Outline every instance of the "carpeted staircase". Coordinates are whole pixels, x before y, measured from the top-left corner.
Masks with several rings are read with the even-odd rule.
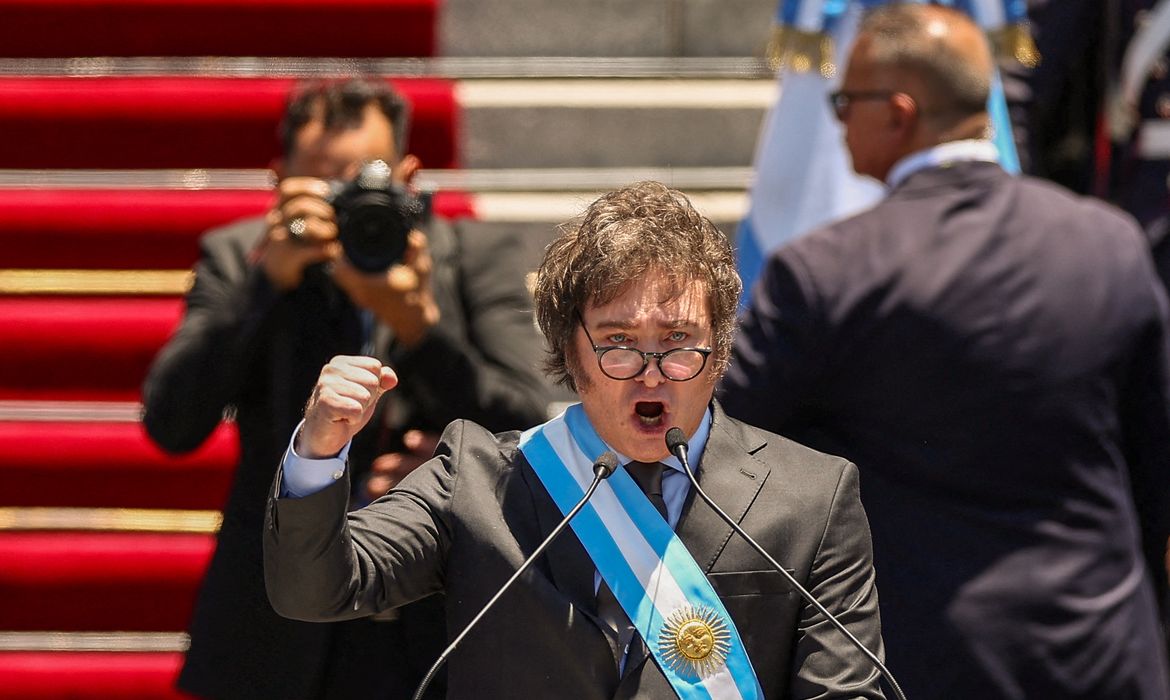
[[[215,63],[249,55],[347,58],[426,57],[434,53],[439,8],[436,0],[0,0],[0,125],[6,143],[0,154],[0,350],[0,698],[178,698],[173,682],[180,666],[191,607],[209,556],[238,450],[234,425],[227,421],[200,450],[182,457],[169,456],[149,442],[138,419],[138,393],[148,365],[175,327],[202,230],[266,209],[271,193],[263,171],[278,154],[277,121],[295,77],[268,70],[246,75],[222,75]],[[411,148],[439,169],[457,167],[457,110],[451,80],[414,75],[391,79],[415,107]],[[142,71],[106,70],[112,64],[143,56],[154,57]],[[465,213],[463,197],[448,194],[435,205],[448,213]]]
[[[362,73],[385,76],[414,104],[410,150],[424,161],[421,184],[436,190],[436,211],[526,231],[533,265],[557,223],[573,215],[598,192],[635,179],[657,178],[691,193],[698,207],[730,231],[744,211],[756,130],[776,87],[761,57],[774,0],[607,0],[573,4],[549,0],[156,0],[0,0],[0,293],[0,699],[183,698],[172,686],[186,646],[187,617],[209,556],[238,450],[235,425],[226,420],[206,444],[183,458],[166,455],[148,440],[139,421],[139,391],[146,369],[180,317],[200,234],[208,228],[265,210],[271,198],[269,163],[278,155],[277,122],[289,87],[300,79]]]

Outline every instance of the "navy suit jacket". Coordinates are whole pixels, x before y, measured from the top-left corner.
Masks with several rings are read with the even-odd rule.
[[[728,414],[852,460],[860,469],[862,500],[871,522],[888,664],[911,698],[1167,698],[1166,660],[1146,556],[1159,559],[1170,534],[1170,428],[1166,304],[1141,233],[1131,219],[1110,207],[1032,178],[1010,176],[993,163],[967,163],[915,172],[874,209],[799,239],[773,255],[745,316],[721,395]]]

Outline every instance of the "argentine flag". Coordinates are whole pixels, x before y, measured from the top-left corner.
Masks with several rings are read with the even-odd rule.
[[[854,174],[844,143],[842,128],[829,109],[828,95],[838,87],[864,9],[883,4],[885,0],[781,0],[778,12],[775,56],[780,63],[778,100],[766,115],[757,147],[749,213],[740,224],[737,237],[737,264],[746,291],[751,291],[768,255],[776,248],[801,234],[872,207],[884,195],[881,183]],[[1025,11],[1023,0],[956,0],[938,3],[965,11],[990,33],[993,45],[1025,62],[1035,59],[1035,51],[1024,28]],[[1009,172],[1020,172],[1002,87],[997,75],[988,102],[1001,163]]]

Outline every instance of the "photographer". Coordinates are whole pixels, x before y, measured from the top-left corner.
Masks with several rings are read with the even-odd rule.
[[[307,85],[292,96],[282,126],[284,158],[273,165],[279,179],[274,206],[265,216],[239,222],[206,234],[181,326],[156,359],[144,387],[144,423],[151,438],[168,451],[181,454],[199,447],[227,413],[233,412],[240,432],[241,455],[214,555],[197,601],[190,630],[191,644],[178,685],[189,693],[214,698],[407,697],[440,649],[445,635],[440,603],[430,598],[402,611],[396,620],[317,625],[288,621],[273,613],[264,590],[260,539],[268,487],[321,366],[335,355],[371,351],[411,378],[355,442],[350,468],[373,477],[354,480],[356,501],[380,494],[431,454],[436,433],[455,417],[471,418],[497,430],[527,427],[544,419],[546,386],[538,371],[541,347],[533,325],[520,240],[515,236],[454,229],[448,222],[432,217],[407,187],[421,163],[406,153],[407,107],[401,98],[381,80]]]

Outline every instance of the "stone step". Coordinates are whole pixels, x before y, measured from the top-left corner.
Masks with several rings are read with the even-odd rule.
[[[721,56],[762,55],[770,35],[771,23],[776,11],[776,0],[592,0],[588,2],[569,2],[525,0],[446,0],[440,15],[439,54],[449,56]]]
[[[777,96],[776,82],[770,78],[709,80],[679,79],[542,80],[467,80],[456,83],[455,94],[462,111],[459,151],[464,168],[531,168],[702,167],[751,166],[762,118]]]
[[[89,507],[14,507],[0,506],[0,532],[37,531],[70,532],[88,531],[105,532],[155,532],[215,534],[222,525],[222,514],[217,510],[162,509]]]
[[[564,78],[768,78],[774,73],[762,53],[728,56],[463,56],[355,58],[257,57],[190,57],[156,56],[132,57],[84,56],[69,58],[0,58],[0,76],[81,77],[143,77],[326,78],[357,74],[402,77],[440,77],[449,79]]]
[[[0,631],[0,653],[23,652],[164,652],[183,653],[189,647],[189,636],[184,632],[71,632],[49,631]]]

